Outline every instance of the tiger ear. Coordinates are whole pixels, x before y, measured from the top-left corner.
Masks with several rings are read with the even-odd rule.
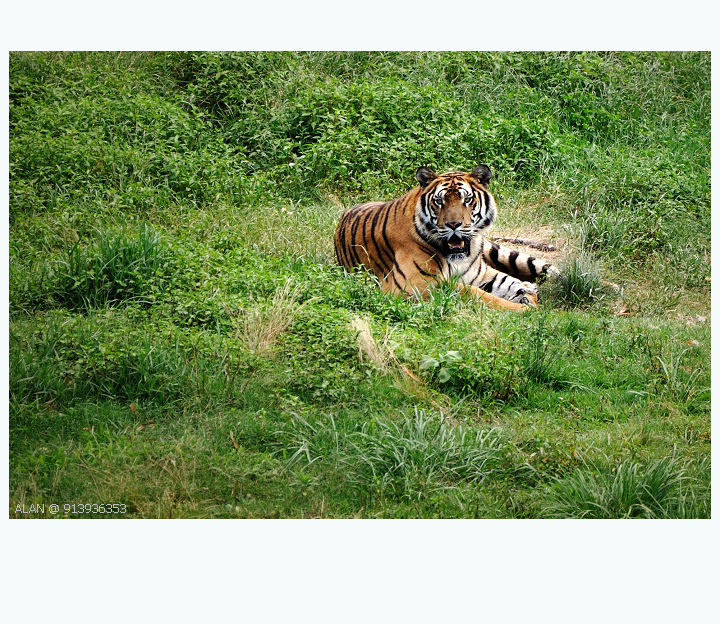
[[[476,167],[472,170],[471,174],[479,180],[481,184],[487,186],[489,182],[492,177],[492,174],[488,166],[483,164]]]
[[[419,183],[423,189],[434,179],[437,177],[437,173],[428,167],[422,166],[416,171],[416,178]]]

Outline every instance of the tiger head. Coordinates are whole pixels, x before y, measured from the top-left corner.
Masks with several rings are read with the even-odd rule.
[[[496,204],[487,187],[492,175],[487,165],[480,165],[469,173],[454,171],[439,175],[427,167],[419,167],[416,177],[421,187],[421,194],[415,218],[417,230],[420,236],[435,248],[450,262],[461,262],[469,257],[471,242],[476,235],[490,226],[496,218]]]

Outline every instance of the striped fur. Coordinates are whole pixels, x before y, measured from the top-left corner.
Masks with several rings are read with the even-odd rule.
[[[495,200],[487,188],[492,174],[487,166],[481,165],[469,173],[455,171],[439,175],[427,167],[419,167],[416,177],[420,185],[399,198],[386,202],[368,202],[349,209],[342,216],[335,235],[335,248],[338,262],[348,270],[364,265],[381,280],[383,291],[424,295],[430,287],[440,281],[456,277],[459,289],[481,298],[493,307],[517,310],[537,304],[537,287],[533,282],[549,273],[558,273],[557,268],[539,259],[485,240],[484,233],[495,220],[497,209]]]

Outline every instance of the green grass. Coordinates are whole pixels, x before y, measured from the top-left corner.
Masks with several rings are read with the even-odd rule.
[[[10,517],[49,516],[47,504],[102,503],[125,504],[124,517],[465,517],[504,518],[587,517],[710,517],[710,54],[702,53],[313,53],[11,53],[10,58],[10,294],[9,343]],[[340,214],[357,201],[395,197],[412,186],[418,165],[465,170],[488,162],[499,207],[498,230],[550,228],[564,253],[562,278],[541,287],[541,308],[522,315],[496,312],[441,286],[425,302],[384,296],[368,274],[346,275],[335,263],[332,238]],[[46,504],[45,512],[23,514],[33,504]]]
[[[684,467],[672,457],[665,457],[645,466],[635,463],[621,463],[612,468],[588,466],[558,480],[554,484],[543,512],[551,517],[590,518],[689,518],[710,516],[708,500],[689,485],[692,481]]]

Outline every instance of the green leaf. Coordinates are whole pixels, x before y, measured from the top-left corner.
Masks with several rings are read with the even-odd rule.
[[[449,351],[444,355],[443,360],[446,362],[456,362],[461,360],[462,358],[460,351]]]
[[[437,368],[439,365],[439,361],[434,358],[427,356],[423,356],[419,369],[424,370],[431,368]]]

